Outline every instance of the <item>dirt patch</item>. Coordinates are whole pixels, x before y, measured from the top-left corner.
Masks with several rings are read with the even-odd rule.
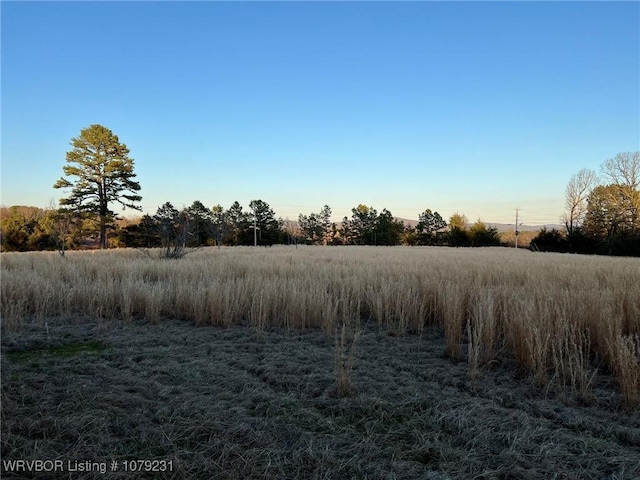
[[[466,362],[455,364],[443,357],[444,337],[434,328],[421,336],[392,336],[372,325],[364,325],[356,347],[353,371],[354,394],[337,399],[335,388],[335,340],[316,330],[292,331],[272,329],[259,333],[241,326],[226,328],[198,327],[186,322],[166,321],[156,325],[62,319],[26,324],[19,332],[4,332],[2,340],[2,478],[106,478],[100,471],[68,471],[68,462],[121,462],[117,471],[107,470],[110,478],[302,478],[317,479],[368,478],[640,479],[640,414],[620,410],[611,380],[601,374],[589,404],[555,390],[539,390],[528,377],[520,378],[511,360],[504,359],[476,380],[469,380]],[[6,460],[62,460],[65,471],[41,472],[8,470]],[[123,460],[171,460],[172,472],[124,472]]]

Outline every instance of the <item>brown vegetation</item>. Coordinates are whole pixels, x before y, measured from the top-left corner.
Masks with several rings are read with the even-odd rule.
[[[520,231],[518,237],[518,248],[527,249],[529,248],[532,240],[539,233],[539,229],[537,230],[532,230]],[[516,236],[514,230],[508,230],[500,232],[500,241],[505,245],[511,247],[515,247],[515,240]]]
[[[543,387],[551,382],[588,397],[591,380],[597,369],[615,374],[627,408],[638,406],[638,374],[640,326],[640,263],[635,259],[530,254],[506,249],[463,250],[444,248],[291,248],[281,247],[267,250],[247,248],[201,250],[178,262],[148,258],[133,250],[97,252],[69,252],[64,259],[53,253],[4,254],[2,258],[2,313],[4,329],[18,328],[24,319],[74,314],[127,321],[144,318],[155,324],[163,317],[191,320],[198,325],[248,325],[259,331],[268,327],[317,328],[332,336],[342,326],[368,318],[397,335],[408,333],[421,334],[427,324],[444,328],[447,355],[454,360],[470,359],[470,376],[477,377],[480,368],[491,365],[499,351],[501,358],[511,357]]]
[[[199,249],[180,260],[164,260],[132,250],[83,252],[2,254],[2,392],[1,453],[3,459],[167,460],[175,463],[169,478],[433,478],[637,478],[640,474],[637,450],[640,444],[639,391],[640,329],[640,262],[636,259],[588,257],[498,249],[301,247]],[[2,478],[69,478],[69,474],[16,473],[3,468]],[[154,475],[120,471],[117,478],[150,478]],[[98,479],[98,474],[87,472],[72,478]]]

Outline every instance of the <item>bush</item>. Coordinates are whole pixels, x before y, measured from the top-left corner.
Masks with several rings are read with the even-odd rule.
[[[469,231],[471,246],[477,247],[488,246],[497,246],[501,244],[498,230],[494,227],[487,227],[485,223],[479,221],[472,225]]]
[[[456,227],[452,227],[449,232],[449,245],[453,247],[464,247],[469,246],[470,242],[470,236],[468,231],[462,228]]]
[[[569,252],[569,243],[566,237],[563,233],[556,229],[547,230],[544,226],[532,240],[530,244],[530,249],[534,251],[551,252]]]

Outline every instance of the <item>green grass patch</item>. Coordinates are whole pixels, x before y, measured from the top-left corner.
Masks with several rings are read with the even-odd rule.
[[[37,360],[46,356],[51,357],[69,357],[82,354],[82,353],[95,354],[103,352],[107,347],[102,343],[95,341],[86,341],[88,342],[72,343],[53,347],[45,348],[18,350],[6,353],[10,360],[18,362],[28,362],[37,363]]]

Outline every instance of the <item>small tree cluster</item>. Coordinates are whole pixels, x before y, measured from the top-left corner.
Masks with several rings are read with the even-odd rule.
[[[459,247],[474,247],[497,246],[501,244],[499,233],[496,228],[487,225],[479,219],[469,227],[467,227],[468,222],[466,216],[456,213],[449,219],[449,228],[448,237],[450,246]]]
[[[444,244],[446,240],[445,236],[446,234],[445,230],[447,226],[447,223],[438,212],[432,212],[431,209],[427,209],[419,215],[419,220],[416,226],[417,242],[422,245],[433,245]]]
[[[390,211],[384,209],[379,215],[375,208],[361,204],[352,209],[352,215],[351,219],[344,217],[339,233],[339,237],[344,244],[357,245],[398,245],[405,230],[405,226],[403,222],[394,218]]]
[[[315,245],[328,245],[331,241],[331,231],[332,223],[330,219],[331,215],[331,209],[328,205],[324,205],[320,212],[307,215],[300,214],[298,218],[298,225],[300,237],[308,244]]]
[[[52,208],[46,209],[31,207],[13,206],[9,208],[2,208],[0,212],[0,247],[2,251],[58,250],[63,256],[66,249],[77,247],[81,242],[86,230],[87,222],[63,209],[57,210]]]
[[[150,247],[163,247],[168,257],[173,256],[174,250],[178,256],[187,248],[216,245],[268,245],[281,242],[284,236],[280,220],[275,219],[275,214],[268,204],[261,200],[252,200],[250,204],[250,211],[246,213],[236,200],[227,211],[222,206],[217,205],[208,210],[201,201],[194,201],[190,207],[179,211],[168,202],[158,209],[157,213],[152,217],[145,215],[138,224],[129,225],[122,230],[119,238],[121,246]]]
[[[565,192],[566,211],[563,217],[566,229],[561,239],[557,237],[555,242],[550,241],[549,232],[542,230],[532,243],[532,248],[545,249],[583,253],[596,253],[614,255],[640,255],[640,152],[623,152],[602,163],[599,177],[595,171],[584,169],[571,177]]]
[[[181,258],[186,253],[187,239],[192,235],[191,224],[191,216],[188,210],[177,211],[171,203],[167,202],[159,208],[153,218],[155,222],[157,232],[164,252],[163,258]]]

